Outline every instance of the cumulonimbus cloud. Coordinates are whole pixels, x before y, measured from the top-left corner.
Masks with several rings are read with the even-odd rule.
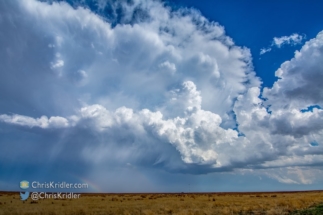
[[[161,167],[171,171],[184,171],[195,173],[197,165],[205,172],[233,170],[239,168],[263,168],[322,164],[322,111],[319,107],[307,112],[302,110],[315,105],[322,107],[321,79],[323,72],[321,60],[323,43],[322,33],[306,43],[293,59],[284,63],[276,73],[280,79],[270,88],[261,89],[261,83],[253,70],[249,49],[236,46],[218,23],[208,21],[197,11],[190,9],[173,10],[158,1],[135,1],[130,6],[125,2],[111,3],[110,8],[122,7],[123,15],[118,23],[102,17],[83,7],[74,8],[65,2],[40,2],[32,0],[1,2],[1,28],[6,29],[0,36],[1,53],[0,94],[0,120],[3,125],[23,127],[40,136],[49,135],[41,130],[57,130],[60,134],[60,142],[68,145],[73,136],[80,136],[76,159],[99,163],[110,162]],[[319,143],[314,146],[311,142]]]

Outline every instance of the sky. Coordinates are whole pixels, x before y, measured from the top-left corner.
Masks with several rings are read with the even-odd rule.
[[[243,1],[193,1],[185,0],[163,1],[141,0],[123,1],[101,0],[78,0],[58,1],[14,0],[0,2],[0,190],[19,190],[19,181],[88,183],[90,187],[83,192],[194,192],[312,190],[322,189],[323,175],[323,103],[323,28],[322,15],[319,10],[323,5],[321,1],[280,1],[263,2],[247,0]]]

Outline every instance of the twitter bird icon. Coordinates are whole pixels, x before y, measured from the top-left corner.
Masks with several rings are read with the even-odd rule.
[[[24,201],[24,200],[28,199],[29,195],[29,192],[27,191],[24,193],[20,192],[21,200]]]

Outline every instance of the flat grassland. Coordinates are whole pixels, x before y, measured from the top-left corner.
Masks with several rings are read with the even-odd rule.
[[[310,191],[306,192],[246,193],[184,193],[118,194],[81,194],[80,199],[48,199],[33,201],[30,199],[21,202],[19,193],[15,192],[0,192],[0,215],[15,214],[40,214],[45,215],[49,214],[54,215],[54,214],[79,215],[85,214],[138,215],[170,214],[183,215],[190,215],[245,214],[267,214],[271,215],[280,214],[304,214],[295,211],[323,203],[323,191]]]

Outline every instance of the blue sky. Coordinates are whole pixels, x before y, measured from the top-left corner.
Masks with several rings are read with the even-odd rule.
[[[0,190],[17,190],[21,180],[46,182],[50,181],[83,182],[89,183],[89,191],[102,192],[190,192],[299,190],[322,189],[323,175],[323,125],[323,89],[321,85],[323,78],[323,24],[319,9],[323,6],[320,1],[286,1],[282,2],[236,1],[146,1],[142,0],[126,1],[93,0],[73,1],[46,1],[25,0],[0,2],[0,145]]]

